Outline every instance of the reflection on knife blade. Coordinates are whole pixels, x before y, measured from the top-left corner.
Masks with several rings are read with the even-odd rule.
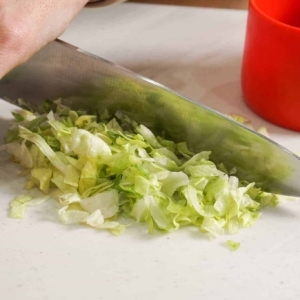
[[[38,104],[45,99],[56,99],[61,96],[66,104],[74,108],[103,110],[107,109],[111,113],[121,110],[136,121],[142,123],[151,128],[156,134],[163,130],[166,136],[176,142],[186,141],[190,149],[195,152],[207,150],[212,151],[211,159],[217,164],[223,162],[228,169],[235,167],[239,178],[250,182],[258,182],[265,190],[296,196],[300,196],[300,161],[298,157],[272,141],[213,110],[185,98],[160,85],[104,60],[88,54],[60,41],[55,41],[44,48],[27,62],[13,71],[0,81],[0,97],[8,97],[12,100],[21,97]]]

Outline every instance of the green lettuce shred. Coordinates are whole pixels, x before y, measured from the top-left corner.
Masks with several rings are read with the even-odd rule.
[[[227,241],[226,243],[230,250],[235,251],[239,249],[240,248],[240,244],[241,243],[237,242],[231,240],[227,240]]]
[[[20,195],[15,198],[15,199],[11,201],[10,206],[10,212],[9,216],[12,218],[21,219],[23,219],[28,202],[32,201],[32,197],[28,195]]]

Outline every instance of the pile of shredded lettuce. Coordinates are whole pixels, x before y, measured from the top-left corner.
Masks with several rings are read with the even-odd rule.
[[[234,174],[235,170],[226,170],[222,163],[219,167],[210,160],[210,151],[195,153],[189,150],[186,142],[176,143],[155,135],[146,127],[130,119],[119,110],[113,117],[107,113],[90,115],[83,111],[75,111],[64,105],[59,101],[45,102],[44,113],[38,114],[25,110],[13,114],[15,121],[7,134],[7,143],[0,148],[12,154],[12,160],[18,163],[26,170],[22,173],[27,177],[26,188],[29,190],[37,186],[46,196],[37,200],[27,195],[20,195],[11,202],[10,216],[14,218],[23,218],[26,207],[36,205],[51,198],[56,199],[59,204],[58,217],[63,224],[78,223],[101,229],[107,229],[118,236],[127,226],[120,223],[119,217],[123,216],[147,224],[149,232],[153,233],[155,229],[171,232],[183,226],[195,226],[202,232],[215,237],[221,235],[225,232],[236,233],[240,227],[250,227],[260,215],[260,211],[265,205],[276,206],[279,201],[279,196],[262,191],[253,183],[241,182]]]

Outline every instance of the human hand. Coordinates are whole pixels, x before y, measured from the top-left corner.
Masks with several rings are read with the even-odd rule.
[[[0,79],[13,68],[29,59],[33,54],[62,34],[69,24],[88,1],[89,0],[0,0]]]

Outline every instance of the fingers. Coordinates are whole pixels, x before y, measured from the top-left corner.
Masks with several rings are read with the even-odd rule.
[[[9,71],[17,65],[23,62],[29,58],[30,53],[30,46],[32,38],[30,30],[28,30],[26,26],[21,26],[18,21],[13,20],[13,21],[6,17],[1,19],[0,24],[0,78]]]
[[[26,61],[36,52],[59,36],[67,27],[88,0],[0,0],[0,78],[18,65]]]

